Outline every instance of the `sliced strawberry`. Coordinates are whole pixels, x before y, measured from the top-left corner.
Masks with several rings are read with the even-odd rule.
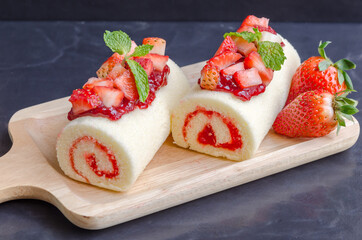
[[[124,58],[125,57],[117,53],[114,53],[111,57],[107,59],[97,71],[97,76],[100,78],[105,78],[108,74],[113,68],[117,63],[121,63],[123,60]]]
[[[143,40],[143,44],[146,45],[146,44],[154,46],[153,47],[153,49],[149,52],[152,53],[162,55],[166,54],[165,53],[166,45],[166,41],[164,39],[155,37],[151,37],[147,38],[144,38]]]
[[[245,18],[246,19],[242,22],[241,26],[252,26],[250,27],[259,26],[265,27],[267,28],[269,23],[269,19],[267,18],[261,17],[263,18],[259,18],[253,15],[250,15]]]
[[[207,63],[218,67],[221,70],[233,64],[241,58],[242,58],[242,56],[241,54],[228,51],[227,51],[210,59]]]
[[[101,100],[106,107],[116,107],[120,105],[124,97],[124,93],[121,91],[112,87],[96,86],[93,88],[95,93],[99,96]]]
[[[243,62],[239,62],[239,63],[232,65],[220,71],[222,72],[219,72],[223,75],[234,75],[234,73],[238,71],[246,69],[244,68],[244,64]]]
[[[232,38],[236,45],[237,49],[237,51],[245,56],[247,56],[250,52],[255,51],[257,51],[257,49],[254,43],[250,43],[246,40],[240,37],[232,37]]]
[[[111,80],[107,79],[103,79],[92,77],[93,78],[89,78],[87,82],[83,86],[84,89],[91,89],[96,86],[102,86],[111,87],[113,86],[113,82]]]
[[[145,70],[148,76],[150,76],[150,75],[153,71],[153,61],[152,63],[151,59],[142,57],[138,57],[133,59],[134,60],[140,64]]]
[[[237,51],[237,50],[236,46],[234,42],[230,36],[227,36],[222,43],[216,52],[214,56],[220,55],[221,54],[227,51],[230,51],[236,53]]]
[[[91,91],[87,89],[78,89],[74,90],[69,100],[72,104],[72,110],[74,114],[79,114],[88,110],[96,108],[102,105],[102,103],[99,97]]]
[[[201,72],[201,76],[200,83],[201,88],[211,90],[215,89],[220,79],[219,68],[216,66],[208,64],[206,64],[203,68]]]
[[[108,72],[107,79],[114,80],[123,74],[126,70],[121,64],[122,63],[117,63],[109,73]]]
[[[117,88],[123,92],[125,97],[130,100],[133,101],[137,100],[139,97],[136,85],[135,80],[133,76],[129,70],[126,70],[123,75],[116,79],[114,82],[115,87]]]
[[[235,72],[234,77],[234,78],[237,83],[242,89],[245,88],[258,85],[263,83],[261,79],[257,69],[255,68],[250,68],[252,69],[243,70]]]
[[[269,84],[273,77],[273,70],[265,67],[264,62],[263,62],[261,57],[257,52],[253,51],[246,57],[244,61],[244,65],[246,69],[255,68],[257,69],[262,80],[265,86],[266,85],[267,86]]]
[[[157,71],[162,71],[163,69],[166,65],[169,58],[168,56],[165,56],[157,54],[150,53],[146,55],[145,54],[144,58],[149,58],[153,63],[154,69],[159,70]]]
[[[137,46],[137,44],[133,41],[131,41],[131,48],[128,54],[126,55],[128,56],[132,54],[133,54],[134,51]]]
[[[269,32],[275,35],[277,34],[275,30],[269,26],[268,27],[258,26],[254,26],[261,32]]]
[[[240,26],[238,30],[237,31],[237,32],[241,32],[245,31],[250,32],[254,32],[253,28],[255,27],[245,25],[243,26],[244,25]]]

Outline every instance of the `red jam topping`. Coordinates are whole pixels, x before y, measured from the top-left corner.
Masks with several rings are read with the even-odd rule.
[[[229,142],[223,143],[217,143],[215,133],[210,123],[206,123],[204,129],[199,132],[197,139],[200,144],[210,145],[216,148],[222,148],[227,149],[233,151],[242,147],[242,140],[239,131],[231,119],[226,117],[222,115],[218,112],[207,110],[204,108],[198,106],[195,111],[188,114],[185,119],[183,129],[183,136],[186,142],[187,134],[187,128],[193,118],[199,114],[204,114],[210,121],[212,117],[216,117],[220,118],[227,127],[228,128],[231,139]]]
[[[167,85],[167,78],[170,72],[170,68],[166,65],[162,71],[155,70],[150,74],[149,79],[149,93],[147,98],[144,103],[139,100],[131,101],[124,97],[121,103],[118,107],[107,107],[102,104],[99,107],[88,110],[79,114],[75,114],[72,109],[68,114],[68,120],[73,120],[79,117],[88,116],[94,116],[105,117],[111,120],[116,120],[120,119],[123,115],[128,113],[132,111],[137,108],[143,109],[147,109],[152,103],[156,96],[156,92],[162,87]]]
[[[98,142],[95,138],[88,136],[84,136],[75,140],[72,145],[69,151],[69,156],[71,165],[73,169],[78,175],[82,177],[88,182],[90,181],[78,171],[75,166],[74,159],[74,153],[77,148],[78,144],[82,143],[83,142],[88,142],[94,144],[94,148],[105,153],[107,155],[108,159],[112,166],[112,170],[107,170],[109,171],[99,169],[99,167],[97,163],[96,157],[94,153],[84,153],[84,157],[86,162],[90,168],[96,175],[100,177],[104,177],[110,179],[117,177],[119,174],[119,167],[118,167],[116,159],[112,151],[102,144]]]

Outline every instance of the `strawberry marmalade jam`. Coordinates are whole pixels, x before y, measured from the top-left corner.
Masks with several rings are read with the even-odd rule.
[[[213,117],[220,118],[227,127],[228,128],[231,139],[229,142],[223,143],[217,143],[215,133],[210,123],[206,123],[203,129],[198,133],[197,140],[200,144],[206,145],[210,145],[216,148],[222,148],[227,149],[233,151],[242,147],[242,138],[237,127],[235,125],[231,119],[224,116],[218,112],[207,110],[205,108],[198,106],[195,111],[188,114],[185,119],[183,129],[183,136],[186,142],[187,134],[187,128],[193,118],[199,114],[204,114],[209,120]]]
[[[137,108],[143,109],[147,109],[149,107],[156,97],[156,92],[162,87],[167,85],[167,78],[170,72],[170,68],[166,65],[162,71],[154,70],[148,78],[149,84],[149,93],[147,98],[144,103],[139,100],[131,101],[124,97],[121,103],[118,107],[107,107],[103,105],[93,109],[83,112],[79,114],[74,114],[72,110],[68,113],[68,120],[73,120],[79,117],[88,116],[94,116],[105,117],[111,120],[116,120],[120,119],[123,115],[128,113],[132,111]]]

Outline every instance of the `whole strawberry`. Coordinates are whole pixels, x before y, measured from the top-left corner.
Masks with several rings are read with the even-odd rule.
[[[301,94],[285,107],[278,115],[273,125],[274,132],[291,137],[319,137],[327,135],[337,127],[337,134],[340,127],[345,125],[344,117],[350,120],[353,120],[352,115],[358,112],[357,105],[357,101],[347,98],[348,90],[342,93],[334,94],[324,90],[313,90]]]
[[[321,56],[317,56],[311,57],[302,63],[296,71],[293,77],[289,94],[287,100],[286,105],[292,101],[300,94],[307,91],[316,90],[320,89],[325,90],[333,94],[340,92],[344,90],[353,90],[353,86],[350,78],[345,71],[348,70],[353,69],[357,66],[354,63],[346,59],[342,59],[334,63],[327,57],[324,48],[331,42],[327,41],[325,42],[320,42],[318,50]]]

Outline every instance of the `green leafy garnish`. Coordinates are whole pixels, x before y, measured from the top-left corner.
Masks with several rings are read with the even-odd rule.
[[[264,63],[266,67],[271,69],[274,70],[280,70],[282,65],[284,62],[286,58],[283,50],[280,44],[275,42],[265,41],[260,41],[258,45],[258,52],[262,58]]]
[[[267,41],[260,41],[262,34],[257,28],[253,28],[253,32],[244,31],[242,32],[231,32],[223,34],[225,39],[227,36],[236,37],[240,37],[249,42],[249,43],[254,42],[257,46],[258,52],[261,57],[263,61],[265,66],[273,70],[280,70],[283,64],[286,59],[283,49],[279,43]]]
[[[126,60],[126,61],[136,81],[136,86],[139,94],[139,98],[141,102],[145,102],[146,98],[147,99],[149,91],[149,87],[148,76],[146,72],[142,66],[137,62],[133,60],[129,59]]]
[[[111,32],[106,30],[104,34],[104,40],[106,44],[112,51],[124,56],[125,60],[122,63],[123,67],[126,61],[134,77],[138,92],[139,96],[141,102],[145,102],[148,96],[149,92],[149,85],[148,76],[146,72],[142,66],[137,62],[128,58],[133,57],[139,57],[147,55],[153,47],[152,45],[143,45],[137,46],[131,56],[127,56],[131,49],[132,43],[130,38],[127,34],[120,30]]]
[[[135,49],[134,53],[131,56],[137,57],[146,55],[150,52],[149,51],[153,49],[153,46],[151,45],[146,44],[146,45],[137,46]]]
[[[347,89],[352,90],[353,90],[353,85],[351,79],[347,73],[345,71],[353,69],[357,68],[356,67],[355,63],[347,59],[342,59],[338,61],[334,64],[331,59],[327,57],[326,53],[324,48],[329,45],[332,41],[328,41],[324,42],[320,41],[318,49],[318,51],[322,58],[326,59],[322,61],[318,64],[319,71],[325,71],[328,67],[332,66],[336,68],[338,72],[338,81],[341,86],[345,81]]]
[[[347,98],[347,96],[352,90],[346,90],[335,94],[334,105],[333,107],[335,112],[335,116],[338,124],[337,125],[337,135],[342,125],[344,127],[346,126],[344,118],[353,121],[353,119],[352,115],[353,115],[359,112],[359,111],[356,107],[358,103],[359,102],[353,99]]]
[[[242,31],[244,32],[232,32],[226,33],[224,34],[224,38],[228,37],[226,36],[231,36],[240,37],[248,41],[249,43],[252,42],[256,41],[256,42],[260,41],[261,37],[261,33],[257,28],[253,28],[254,32]]]

